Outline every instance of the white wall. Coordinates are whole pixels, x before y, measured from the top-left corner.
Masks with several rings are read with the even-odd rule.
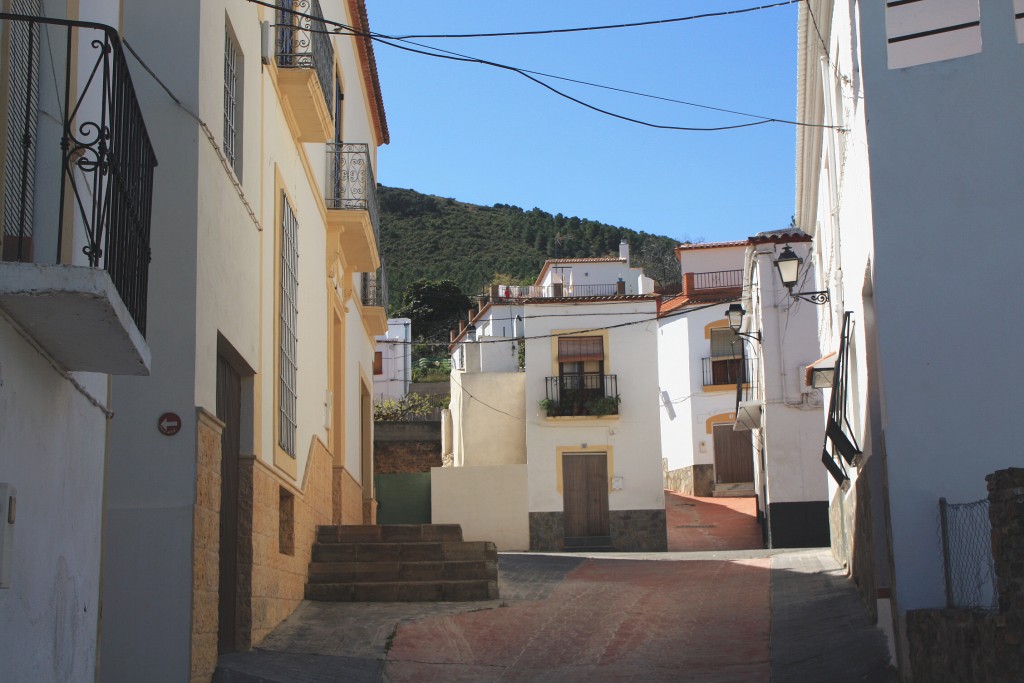
[[[382,373],[373,377],[374,386],[373,391],[374,398],[384,398],[401,399],[407,394],[412,378],[412,369],[411,320],[407,318],[388,319],[388,333],[376,337],[376,351],[382,354]]]
[[[683,245],[679,252],[680,265],[682,273],[695,272],[710,272],[741,269],[745,244],[723,243],[721,247],[712,244],[690,245]]]
[[[525,394],[530,511],[562,511],[562,495],[557,489],[556,449],[606,446],[612,455],[613,466],[608,475],[623,477],[623,489],[610,492],[610,510],[661,509],[664,505],[660,436],[655,303],[650,300],[599,303],[555,304],[530,304],[526,305],[527,335],[526,389]],[[545,395],[545,377],[557,375],[557,342],[543,335],[635,322],[639,323],[610,330],[604,373],[617,375],[618,392],[622,400],[617,417],[591,418],[547,418],[537,405]],[[564,316],[597,313],[573,320]]]
[[[0,659],[4,681],[91,681],[95,667],[100,594],[100,560],[103,476],[107,424],[104,413],[73,387],[0,316],[0,482],[15,486],[17,497],[11,564],[11,586],[0,590]],[[108,400],[106,375],[75,373],[75,379],[104,406]]]
[[[432,521],[436,524],[461,524],[464,541],[490,541],[496,544],[499,551],[529,550],[529,526],[527,504],[527,465],[515,464],[431,469],[431,493]]]

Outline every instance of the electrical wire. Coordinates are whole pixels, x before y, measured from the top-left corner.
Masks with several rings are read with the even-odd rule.
[[[345,24],[286,8],[281,8],[263,0],[246,0],[252,4],[270,8],[335,27],[333,31],[322,31],[311,28],[302,28],[304,32],[363,37],[399,50],[436,58],[484,65],[513,72],[558,95],[579,105],[610,117],[657,129],[693,132],[714,132],[741,129],[773,123],[807,127],[836,128],[826,124],[808,123],[759,115],[629,90],[517,67],[475,57],[415,42],[402,37],[397,37],[374,32],[361,31]],[[699,108],[758,119],[750,123],[708,127],[676,126],[645,121],[606,110],[567,94],[533,76],[540,76],[607,90]],[[396,42],[403,42],[409,45],[401,45]]]
[[[571,28],[508,32],[457,34],[416,34],[396,36],[397,39],[408,39],[412,38],[421,39],[428,38],[433,39],[503,37],[547,35],[641,27],[682,22],[700,19],[742,14],[767,9],[775,8],[798,3],[802,0],[787,0],[772,4],[740,9],[706,13],[682,17],[608,25]]]

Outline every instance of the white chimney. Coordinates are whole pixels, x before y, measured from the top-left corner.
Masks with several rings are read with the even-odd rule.
[[[629,268],[630,264],[629,245],[627,240],[623,239],[620,243],[619,248],[619,257],[625,261],[625,265]]]

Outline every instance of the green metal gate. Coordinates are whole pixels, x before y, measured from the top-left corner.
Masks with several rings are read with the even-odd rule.
[[[410,473],[378,474],[374,476],[378,503],[377,514],[378,524],[431,524],[431,505],[430,472],[423,473]]]

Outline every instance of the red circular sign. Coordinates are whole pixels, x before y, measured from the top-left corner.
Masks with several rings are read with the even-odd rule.
[[[157,426],[160,433],[167,436],[172,436],[176,434],[180,431],[182,424],[181,417],[172,412],[166,412],[159,417]]]

